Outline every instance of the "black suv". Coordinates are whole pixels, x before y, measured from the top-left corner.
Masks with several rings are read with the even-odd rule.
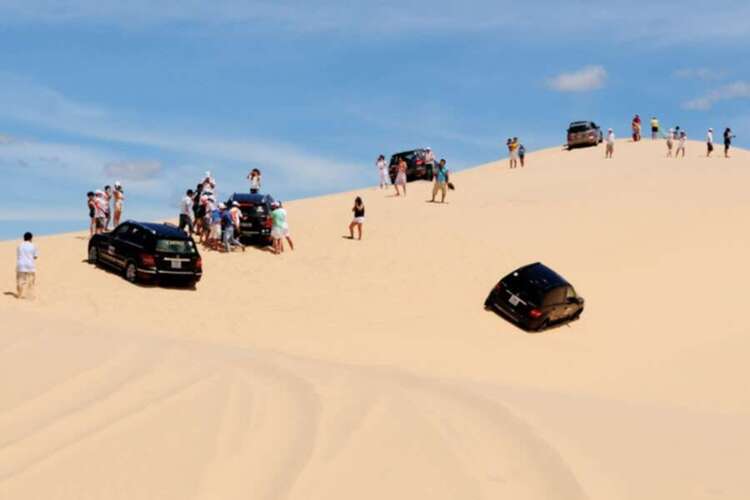
[[[270,243],[270,234],[272,226],[271,214],[271,204],[275,201],[271,195],[257,194],[234,193],[227,202],[227,207],[231,208],[234,202],[238,202],[243,218],[240,222],[240,232],[239,237],[244,240],[249,240],[253,239],[265,243]]]
[[[520,268],[506,276],[493,288],[485,302],[485,308],[495,310],[527,330],[541,331],[552,325],[578,320],[584,308],[584,299],[578,296],[574,288],[562,277],[541,263],[537,262]]]
[[[407,182],[419,179],[425,179],[429,181],[433,180],[433,167],[425,163],[426,149],[414,149],[416,150],[406,151],[392,155],[389,166],[389,175],[392,183],[396,183],[395,182],[400,157],[404,159],[407,165]]]
[[[195,243],[191,237],[175,225],[126,221],[117,226],[113,231],[94,235],[90,240],[88,250],[88,262],[97,265],[103,264],[122,272],[125,278],[131,282],[144,281],[148,282],[159,281],[171,281],[192,286],[202,278],[202,260]]]
[[[591,121],[578,121],[570,123],[570,124],[567,130],[567,145],[568,149],[572,149],[576,147],[587,146],[595,146],[603,141],[603,134],[601,128],[595,123]]]

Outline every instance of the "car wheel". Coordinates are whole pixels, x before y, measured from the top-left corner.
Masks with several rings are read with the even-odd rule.
[[[89,247],[88,254],[88,262],[89,264],[98,265],[98,251],[96,247],[92,245],[92,246]]]
[[[125,267],[124,274],[125,279],[131,283],[135,283],[137,279],[137,269],[135,263],[131,261],[128,261]]]

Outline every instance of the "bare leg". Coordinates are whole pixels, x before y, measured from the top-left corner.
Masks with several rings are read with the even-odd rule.
[[[361,240],[362,238],[363,224],[359,223],[358,225],[357,223],[358,231],[358,239]]]
[[[293,252],[294,248],[294,247],[292,239],[288,236],[286,236],[286,239],[289,245],[291,251],[292,250]],[[281,243],[282,247],[282,252],[283,250],[283,243]]]
[[[356,224],[355,222],[351,222],[349,226],[350,238],[353,239],[354,237],[354,230],[353,232],[354,227]]]

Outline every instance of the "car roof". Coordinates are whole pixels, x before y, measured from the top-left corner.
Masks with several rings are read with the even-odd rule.
[[[189,239],[188,235],[183,230],[176,226],[171,224],[161,223],[141,222],[128,220],[127,223],[132,225],[141,227],[149,231],[153,234],[160,237],[165,237],[179,239]]]
[[[540,262],[537,262],[520,268],[511,274],[518,273],[524,280],[536,287],[543,290],[547,290],[563,286],[568,286],[569,284],[566,280],[554,271]]]
[[[423,152],[427,150],[424,148],[418,148],[416,149],[410,150],[397,153],[395,153],[391,156],[398,156],[411,154],[419,152]]]
[[[237,201],[241,203],[252,203],[256,204],[261,203],[270,203],[274,201],[273,197],[271,195],[256,193],[234,193],[230,198],[231,201]]]
[[[570,127],[578,125],[592,125],[595,123],[592,121],[573,121],[575,122],[571,122],[569,126]]]

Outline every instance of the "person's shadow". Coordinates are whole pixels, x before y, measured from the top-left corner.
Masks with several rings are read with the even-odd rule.
[[[15,297],[13,298],[18,298],[18,297],[17,293],[9,291],[7,291],[3,293],[3,295],[8,296]]]

